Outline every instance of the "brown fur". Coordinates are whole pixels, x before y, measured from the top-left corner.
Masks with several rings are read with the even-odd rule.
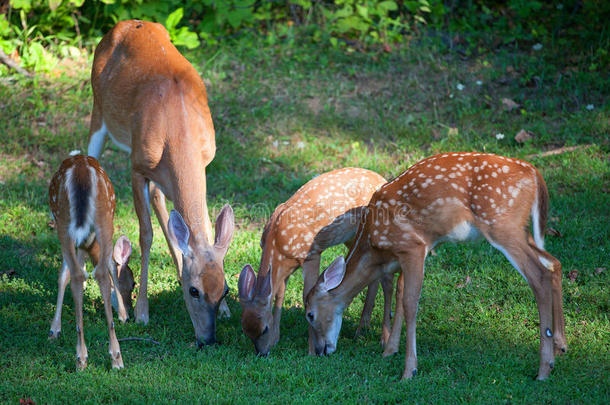
[[[105,125],[107,129],[119,143],[131,148],[132,186],[135,207],[139,222],[141,257],[140,289],[136,307],[136,320],[145,323],[149,320],[147,289],[149,256],[152,240],[152,228],[147,193],[150,188],[150,199],[169,246],[176,267],[178,280],[183,279],[183,290],[187,307],[198,339],[215,334],[215,324],[208,318],[212,312],[215,316],[219,303],[215,301],[224,295],[225,286],[223,260],[226,249],[216,249],[212,244],[212,229],[207,207],[205,169],[215,155],[215,134],[204,84],[194,67],[183,57],[170,41],[168,33],[162,25],[145,21],[131,20],[120,22],[106,34],[96,48],[91,77],[94,99],[90,131],[90,149],[94,141],[92,137]],[[183,264],[183,253],[169,241],[168,221],[169,217],[165,203],[165,196],[174,202],[174,207],[181,215],[190,232],[189,243],[191,254]],[[204,305],[189,298],[189,288],[195,288],[212,300]],[[221,301],[221,310],[229,315],[227,304]]]
[[[103,298],[110,339],[110,350],[113,368],[123,368],[123,363],[118,342],[115,335],[110,298],[112,285],[110,275],[119,291],[117,295],[120,320],[125,321],[128,315],[123,303],[123,297],[129,297],[133,288],[133,276],[128,268],[123,269],[122,279],[117,277],[116,265],[112,260],[113,219],[115,207],[115,196],[113,188],[106,174],[95,159],[89,156],[77,155],[63,161],[59,169],[52,178],[49,189],[49,204],[56,222],[56,227],[61,245],[64,262],[58,278],[58,296],[56,312],[51,327],[49,338],[57,338],[61,330],[61,315],[64,291],[70,278],[75,307],[78,339],[77,346],[77,367],[84,368],[87,362],[87,351],[84,339],[82,313],[83,285],[87,276],[84,270],[84,251],[89,254],[95,267],[95,275]],[[96,237],[83,243],[76,241],[70,231],[70,223],[79,222],[87,231],[90,226]],[[71,202],[77,204],[74,211],[77,218],[72,218]],[[93,222],[87,223],[89,214],[93,214]],[[91,198],[95,198],[92,205],[88,202]],[[94,209],[95,213],[86,213],[90,209]],[[72,171],[72,177],[68,177],[68,171]],[[72,196],[67,195],[72,190]]]

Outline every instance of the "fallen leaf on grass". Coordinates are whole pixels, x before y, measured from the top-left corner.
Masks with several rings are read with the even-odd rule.
[[[30,398],[20,398],[19,400],[19,404],[22,405],[35,405],[35,402]]]
[[[521,143],[523,143],[534,138],[534,134],[532,132],[522,129],[521,129],[514,138],[516,142]]]
[[[508,111],[512,111],[520,107],[520,105],[511,99],[507,98],[502,98],[501,101],[504,110]]]
[[[545,230],[545,234],[547,235],[559,237],[563,237],[562,236],[561,232],[553,228],[549,228]]]
[[[575,270],[570,271],[567,276],[567,277],[571,282],[575,282],[578,276],[578,270],[575,269]]]
[[[597,267],[599,268],[595,268],[595,273],[599,275],[600,274],[604,272],[605,272],[606,268],[602,267]]]
[[[456,288],[463,288],[471,283],[471,279],[467,274],[465,281],[464,279],[464,283],[461,283],[456,286]]]

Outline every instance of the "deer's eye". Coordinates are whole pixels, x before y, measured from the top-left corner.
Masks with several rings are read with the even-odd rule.
[[[189,291],[190,295],[194,298],[199,298],[199,291],[194,287],[190,287]]]
[[[262,335],[266,334],[268,332],[269,328],[270,327],[266,326],[262,333]]]
[[[307,313],[307,317],[309,321],[309,322],[313,322],[315,317],[313,313],[314,312],[309,312]]]

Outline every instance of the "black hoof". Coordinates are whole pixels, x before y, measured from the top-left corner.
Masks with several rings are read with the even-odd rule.
[[[562,347],[561,350],[563,353],[566,353],[566,347]]]
[[[412,377],[415,377],[417,373],[417,369],[414,369],[412,373]]]

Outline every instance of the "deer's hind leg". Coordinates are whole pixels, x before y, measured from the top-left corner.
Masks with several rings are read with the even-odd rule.
[[[97,237],[100,243],[101,252],[99,261],[95,273],[95,277],[98,283],[104,304],[104,309],[109,335],[109,351],[113,368],[123,368],[123,362],[119,344],[116,336],[112,310],[111,297],[111,275],[115,267],[112,258],[112,242],[113,230],[111,226],[102,228],[96,230]],[[117,298],[121,304],[120,294],[117,294]]]
[[[546,255],[542,255],[540,250],[534,247],[527,242],[525,235],[521,238],[511,237],[511,232],[495,232],[487,237],[491,244],[503,253],[511,263],[527,281],[534,293],[538,309],[540,321],[540,361],[537,379],[546,379],[554,365],[554,356],[552,324],[553,320],[552,310],[553,306],[553,279],[552,272],[544,263],[547,259]]]

